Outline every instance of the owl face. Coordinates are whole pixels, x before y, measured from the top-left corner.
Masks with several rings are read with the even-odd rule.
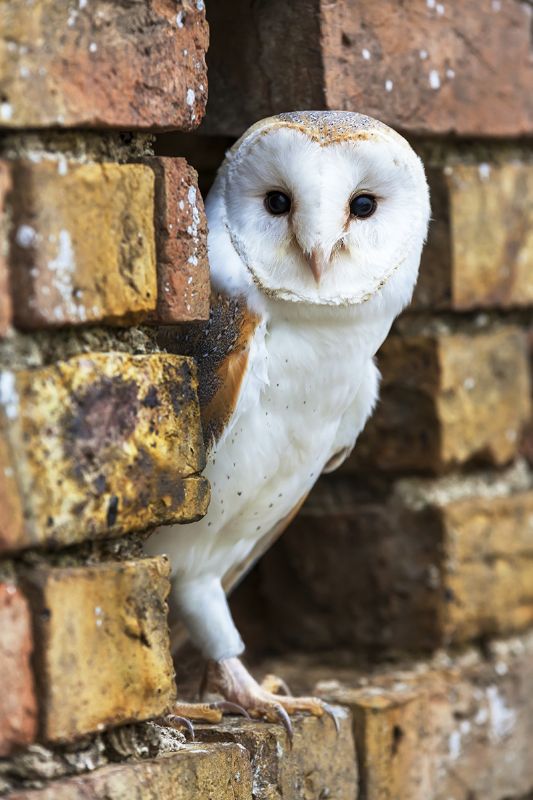
[[[359,304],[373,296],[397,270],[405,269],[415,276],[427,230],[429,215],[428,191],[422,164],[405,140],[389,128],[367,117],[347,112],[303,112],[281,115],[261,121],[247,132],[229,153],[219,176],[215,192],[224,210],[224,223],[234,248],[260,291],[284,300],[323,305]]]

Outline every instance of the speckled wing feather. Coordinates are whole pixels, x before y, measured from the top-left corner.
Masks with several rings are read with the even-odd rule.
[[[180,327],[162,329],[158,338],[159,343],[168,351],[194,357],[198,368],[199,394],[205,445],[208,450],[219,440],[237,405],[241,388],[248,364],[251,340],[257,327],[261,321],[260,317],[250,312],[243,299],[229,297],[220,293],[212,296],[209,321],[201,323],[195,323]]]

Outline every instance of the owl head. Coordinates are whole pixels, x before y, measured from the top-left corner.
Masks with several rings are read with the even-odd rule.
[[[410,297],[416,278],[430,213],[428,190],[422,163],[406,141],[396,132],[376,120],[357,113],[320,111],[287,113],[262,120],[249,129],[228,152],[206,203],[210,230],[209,251],[215,277],[234,292],[252,285],[263,295],[285,301],[323,306],[359,305],[377,295],[394,275],[402,276]]]

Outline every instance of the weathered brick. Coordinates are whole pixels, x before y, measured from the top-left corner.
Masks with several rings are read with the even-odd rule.
[[[144,560],[100,564],[95,566],[54,568],[38,567],[24,573],[23,588],[29,600],[34,621],[36,674],[39,691],[41,737],[48,741],[69,740],[112,724],[158,716],[170,708],[176,692],[169,642],[166,599],[170,588],[168,562],[163,556]]]
[[[455,333],[448,332],[416,333],[389,337],[380,351],[378,361],[383,377],[379,404],[358,441],[353,455],[345,468],[375,468],[394,471],[413,470],[441,471],[455,465],[476,461],[501,465],[509,461],[517,452],[522,428],[530,418],[531,408],[526,342],[523,333],[516,328],[504,327],[483,332]]]
[[[237,745],[220,744],[216,745],[185,745],[182,750],[151,760],[110,765],[85,775],[50,783],[46,788],[34,791],[22,791],[9,795],[9,800],[252,800],[252,786],[249,760],[246,751]]]
[[[250,754],[253,776],[254,800],[300,800],[305,797],[314,798],[335,798],[339,800],[353,800],[356,794],[357,780],[357,769],[350,717],[342,707],[335,708],[340,728],[338,736],[332,720],[303,716],[293,717],[294,738],[292,749],[288,744],[287,735],[282,726],[236,719],[224,721],[221,725],[196,726],[196,738],[203,742],[233,742],[242,745]]]
[[[0,583],[0,669],[4,690],[0,695],[0,756],[7,756],[15,747],[27,745],[33,741],[36,731],[37,713],[33,679],[30,662],[33,645],[31,623],[26,601],[18,588],[11,583]]]
[[[267,554],[233,597],[233,610],[246,642],[266,647],[290,646],[305,650],[327,650],[337,647],[364,654],[427,651],[454,643],[527,629],[533,622],[533,497],[531,476],[520,467],[492,477],[483,473],[472,477],[460,476],[432,481],[412,479],[398,482],[386,491],[361,491],[348,480],[326,481],[318,485],[286,533]],[[262,639],[257,643],[258,620]]]
[[[332,3],[325,0],[308,0],[301,6],[279,0],[256,7],[242,0],[231,4],[213,3],[208,12],[213,41],[209,53],[211,92],[205,130],[215,134],[238,135],[259,118],[290,109],[325,108],[363,111],[407,132],[471,135],[516,135],[530,133],[533,128],[533,78],[529,63],[531,12],[530,3],[495,3],[487,9],[476,3],[420,3],[413,0],[399,4],[393,0],[377,3],[348,0]],[[513,58],[502,59],[502,53],[513,53]]]
[[[8,222],[6,210],[6,196],[11,188],[11,177],[7,163],[0,162],[0,337],[4,336],[9,329],[12,318],[12,307],[9,280],[9,275],[7,258],[8,254]]]
[[[429,240],[425,248],[415,298],[415,305],[466,310],[482,307],[509,307],[533,304],[533,165],[522,163],[493,164],[482,163],[478,165],[456,164],[429,170],[434,222],[430,227]]]
[[[496,643],[492,647],[488,658],[472,651],[442,666],[442,662],[411,664],[400,670],[396,667],[360,676],[360,680],[344,675],[336,686],[332,679],[318,685],[317,691],[330,701],[347,705],[353,714],[358,760],[362,766],[361,796],[368,800],[468,800],[475,797],[491,800],[525,796],[533,784],[533,768],[531,757],[533,679],[532,659],[533,643],[530,635],[523,639]]]
[[[154,178],[150,169],[143,165],[93,164],[81,165],[63,161],[20,162],[13,166],[13,239],[11,253],[15,324],[22,329],[81,324],[98,321],[122,324],[155,309],[157,297],[157,287],[154,238]]]
[[[0,10],[0,93],[2,97],[0,124],[5,127],[106,127],[160,130],[173,128],[190,129],[198,125],[204,112],[207,95],[206,68],[204,58],[208,37],[203,3],[186,0],[136,0],[125,5],[101,0],[80,4],[76,2],[58,3],[54,0],[39,0],[29,5],[22,3],[2,3]]]
[[[426,710],[423,693],[398,680],[396,688],[386,687],[377,692],[375,685],[348,693],[343,701],[348,703],[353,715],[354,732],[361,771],[360,789],[365,800],[384,800],[389,798],[397,800],[413,800],[432,797],[424,755],[425,744],[423,733]]]
[[[209,318],[209,303],[210,289],[207,253],[207,225],[202,198],[198,189],[197,173],[184,159],[159,157],[150,160],[156,179],[155,210],[158,286],[157,308],[154,321],[165,324],[187,321],[203,320]]]
[[[1,549],[19,549],[38,544],[67,545],[89,538],[114,536],[160,524],[191,521],[205,514],[208,500],[208,482],[197,474],[205,463],[196,392],[196,373],[191,360],[166,354],[131,356],[123,353],[85,354],[41,369],[2,373],[0,385],[0,456],[4,459],[0,492],[8,498],[10,507],[1,509],[0,538]]]

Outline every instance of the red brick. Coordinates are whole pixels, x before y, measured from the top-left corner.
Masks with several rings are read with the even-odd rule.
[[[99,564],[94,566],[57,568],[39,567],[28,571],[24,576],[24,590],[30,603],[35,628],[35,658],[39,697],[41,726],[40,737],[48,741],[68,741],[113,724],[156,717],[170,710],[176,694],[168,631],[166,600],[170,589],[168,561],[163,557],[142,560]]]
[[[198,187],[197,173],[184,159],[159,157],[149,161],[156,175],[155,190],[155,209],[158,291],[157,308],[154,321],[164,324],[208,319],[210,289],[207,253],[207,225],[203,203]]]
[[[0,162],[0,337],[4,336],[10,328],[12,317],[12,307],[9,281],[8,260],[8,222],[6,210],[6,196],[11,188],[11,177],[8,166],[5,162]]]
[[[0,672],[2,676],[3,690],[0,694],[0,756],[7,756],[15,747],[28,745],[34,740],[37,723],[37,712],[33,678],[30,663],[33,646],[30,616],[25,598],[17,587],[11,583],[0,583]]]
[[[94,164],[80,165],[72,162],[44,160],[38,163],[24,162],[13,165],[13,237],[11,257],[15,324],[23,329],[85,324],[98,321],[123,324],[155,309],[157,293],[153,213],[154,181],[151,169],[142,165]]]
[[[426,3],[419,0],[373,2],[308,0],[303,5],[278,1],[252,7],[246,0],[230,4],[214,3],[208,10],[213,42],[210,51],[210,100],[205,129],[210,133],[237,136],[256,119],[293,108],[324,108],[363,111],[405,131],[415,133],[510,136],[532,133],[533,125],[533,73],[530,66],[531,6],[524,2],[499,2],[483,6],[476,2]]]
[[[2,3],[0,10],[0,59],[4,65],[0,82],[0,124],[6,127],[105,127],[160,130],[179,128],[187,130],[198,126],[204,112],[207,95],[206,69],[204,57],[209,35],[202,3],[185,0],[136,0],[125,5],[96,0],[81,5],[58,3],[54,0],[40,0],[32,3]]]

